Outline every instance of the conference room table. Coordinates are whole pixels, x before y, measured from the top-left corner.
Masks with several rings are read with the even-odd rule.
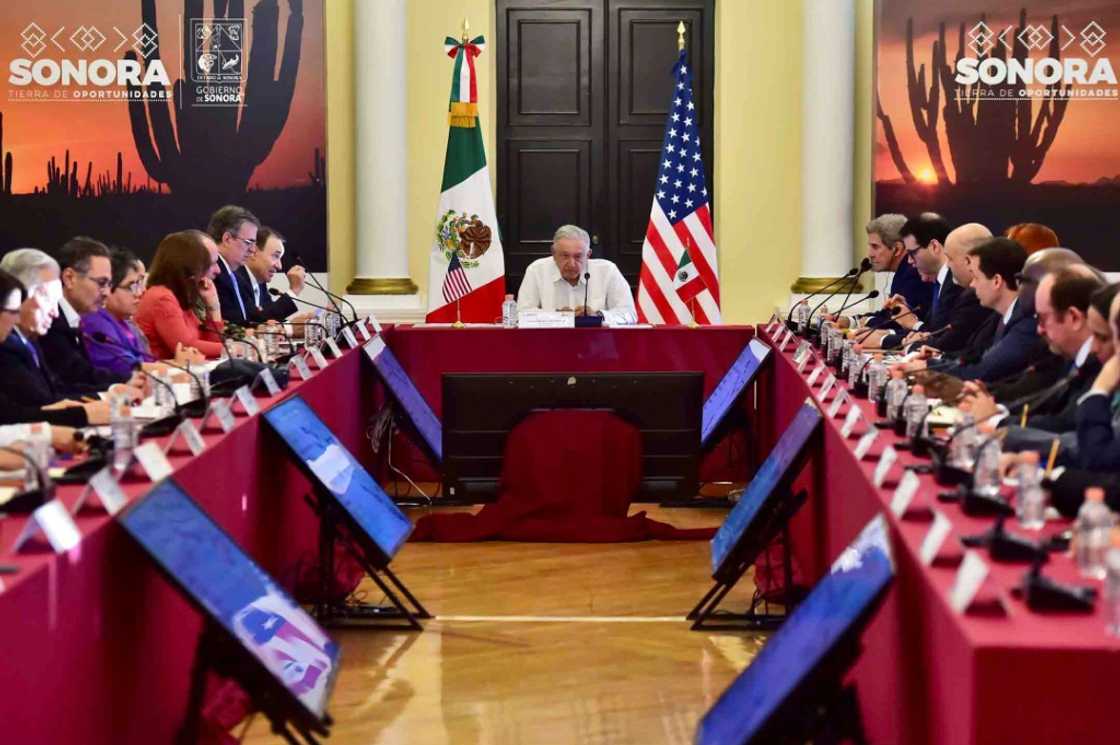
[[[196,642],[202,627],[201,617],[154,567],[146,555],[103,510],[86,508],[75,517],[83,538],[74,549],[56,556],[41,535],[15,554],[11,549],[27,518],[16,514],[0,519],[0,564],[16,565],[18,573],[0,576],[0,742],[25,744],[66,742],[109,745],[170,743],[184,718]],[[707,395],[753,335],[753,328],[520,330],[387,327],[383,337],[438,414],[441,371],[634,370],[704,369]],[[240,415],[228,434],[213,426],[204,432],[205,451],[195,457],[183,448],[169,454],[174,480],[259,564],[289,589],[314,566],[319,524],[304,499],[311,486],[259,415]],[[257,398],[262,412],[293,395],[302,396],[347,447],[372,471],[380,466],[367,437],[367,426],[387,397],[361,349],[348,350],[306,381],[295,380],[278,396]],[[121,484],[129,499],[140,499],[153,485],[144,478],[130,478]],[[57,497],[69,508],[78,500],[83,487],[66,484],[57,488]],[[162,448],[169,438],[153,438]]]
[[[920,485],[909,510],[900,520],[889,508],[904,467],[929,462],[904,451],[882,487],[876,488],[872,477],[882,451],[905,440],[883,429],[866,457],[858,461],[854,450],[860,438],[878,418],[869,401],[849,398],[833,418],[826,417],[833,401],[847,383],[838,382],[824,401],[819,397],[828,373],[822,372],[811,387],[808,380],[821,361],[816,352],[799,373],[794,359],[797,342],[789,342],[760,380],[761,407],[772,420],[763,437],[775,438],[808,397],[818,402],[826,415],[823,437],[795,487],[809,490],[809,498],[790,524],[797,565],[810,579],[819,577],[876,513],[887,515],[897,575],[894,584],[863,637],[863,653],[850,676],[859,697],[863,723],[871,743],[941,744],[1116,743],[1120,737],[1107,693],[1120,675],[1120,640],[1106,634],[1105,602],[1100,598],[1093,613],[1036,613],[1012,594],[1028,567],[991,562],[985,549],[976,550],[991,569],[970,612],[957,613],[948,602],[964,551],[959,538],[982,533],[991,527],[995,518],[970,517],[955,503],[938,502],[937,494],[949,490],[936,484],[932,475],[919,475]],[[950,521],[952,529],[935,561],[927,567],[919,551],[932,525],[932,508]],[[1053,555],[1043,572],[1058,581],[1101,587],[1102,583],[1080,577],[1070,556]],[[852,405],[862,410],[862,423],[846,438],[841,429]],[[1041,535],[1047,536],[1069,526],[1068,520],[1050,523]],[[1021,531],[1012,517],[1005,529],[1037,540],[1040,534]],[[763,327],[759,337],[774,343]]]
[[[26,519],[17,515],[0,520],[0,563],[18,565],[17,574],[0,576],[0,741],[16,743],[170,743],[186,712],[188,688],[201,619],[120,527],[101,510],[84,510],[76,519],[83,538],[74,549],[56,556],[40,537],[16,554],[10,550]],[[928,523],[889,517],[899,575],[865,636],[865,651],[854,671],[866,728],[873,743],[1113,742],[1113,727],[1097,692],[1106,691],[1120,645],[1104,634],[1103,607],[1090,616],[1040,616],[1005,595],[1024,569],[995,565],[985,590],[1005,597],[1005,615],[962,615],[951,611],[945,598],[956,570],[945,561],[926,568],[916,556]],[[398,327],[385,329],[385,340],[437,415],[442,372],[492,372],[704,370],[706,396],[755,333],[752,327],[540,330]],[[206,450],[197,456],[178,451],[171,453],[172,476],[251,557],[289,588],[314,562],[318,524],[304,498],[310,484],[258,416],[240,415],[231,432],[205,431]],[[816,578],[874,514],[885,511],[891,492],[871,484],[872,460],[856,461],[852,452],[855,440],[840,437],[840,418],[825,422],[823,439],[801,478],[812,494],[792,524],[795,558],[804,577]],[[293,381],[279,396],[258,398],[262,411],[292,395],[302,395],[348,448],[370,467],[379,465],[365,431],[387,395],[360,350],[348,350],[307,381]],[[703,476],[743,480],[812,390],[786,353],[772,355],[753,390],[735,407],[755,434],[744,441],[757,451],[745,459],[718,452],[705,457]],[[942,506],[957,535],[980,532],[989,521],[967,519],[955,506]],[[1073,566],[1059,557],[1046,570],[1061,579],[1075,580]],[[140,478],[122,485],[130,499],[140,499],[153,485]],[[57,497],[70,506],[78,499],[81,487],[61,486]],[[924,476],[919,500],[936,489]],[[894,437],[884,432],[873,454]]]

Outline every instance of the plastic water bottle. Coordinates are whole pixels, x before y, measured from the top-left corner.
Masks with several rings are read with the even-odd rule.
[[[906,437],[913,439],[926,436],[926,416],[929,410],[928,401],[925,395],[923,386],[919,384],[914,386],[905,403],[904,415],[906,422]]]
[[[975,465],[973,471],[973,493],[990,498],[995,498],[999,496],[1002,483],[1002,477],[1000,469],[1000,458],[1002,451],[1000,439],[992,437],[981,445],[977,453]]]
[[[888,377],[888,371],[881,354],[877,354],[869,364],[867,373],[868,389],[868,400],[872,403],[877,404],[884,392],[883,388],[886,384]]]
[[[1018,489],[1016,504],[1017,517],[1023,528],[1030,530],[1041,530],[1045,525],[1045,512],[1047,505],[1047,496],[1042,486],[1042,475],[1039,452],[1028,451],[1021,454],[1021,461],[1017,469]]]
[[[505,328],[513,328],[517,327],[517,305],[513,294],[506,294],[502,306],[502,326]]]
[[[1106,613],[1107,621],[1106,632],[1113,636],[1120,636],[1120,528],[1113,528],[1110,532],[1110,548],[1105,557],[1105,568],[1106,572],[1104,594],[1106,604]]]
[[[156,381],[152,387],[154,403],[161,416],[165,416],[169,414],[174,410],[176,403],[173,393],[172,382],[170,375],[160,372],[152,372],[151,375]]]
[[[898,419],[900,415],[900,409],[908,391],[907,385],[902,373],[899,369],[891,373],[891,378],[887,383],[885,387],[886,403],[886,418],[892,422]]]
[[[25,473],[24,486],[28,490],[41,488],[45,485],[40,482],[39,474],[47,472],[54,453],[49,435],[46,431],[37,431],[31,433],[27,440],[27,445],[25,453],[35,464],[34,469],[28,464]]]
[[[1104,501],[1104,490],[1099,487],[1090,487],[1085,490],[1085,498],[1076,518],[1074,528],[1074,556],[1079,569],[1084,576],[1100,579],[1105,577],[1104,559],[1110,540],[1110,533],[1115,521],[1114,517]]]
[[[865,370],[866,356],[863,352],[862,344],[854,343],[852,348],[848,371],[848,382],[850,387],[854,388],[859,384],[861,376],[865,374]]]
[[[852,364],[853,350],[854,342],[847,338],[842,338],[838,369],[838,377],[847,380]]]
[[[965,471],[971,471],[975,460],[979,434],[975,425],[975,417],[971,414],[964,414],[959,422],[953,429],[947,459],[949,465]]]
[[[110,428],[113,445],[113,468],[118,474],[123,473],[131,462],[132,453],[137,445],[138,433],[135,420],[132,415],[131,405],[127,396],[120,394],[113,394],[110,398]]]
[[[803,335],[806,331],[811,311],[809,305],[804,299],[795,304],[793,318],[795,322],[797,333]]]

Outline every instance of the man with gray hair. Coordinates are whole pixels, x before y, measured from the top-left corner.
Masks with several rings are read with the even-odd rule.
[[[588,315],[601,317],[606,325],[627,325],[637,322],[636,309],[630,287],[616,265],[605,259],[591,259],[590,238],[585,230],[573,225],[562,225],[554,234],[550,256],[538,259],[529,265],[518,291],[518,310],[539,309],[554,311],[573,311],[578,316]]]
[[[20,248],[6,253],[0,261],[0,268],[16,277],[24,286],[27,294],[21,309],[21,319],[27,317],[27,323],[20,323],[24,333],[29,334],[36,338],[46,333],[54,320],[59,314],[59,304],[62,298],[61,273],[59,265],[56,260],[41,250],[33,248]]]

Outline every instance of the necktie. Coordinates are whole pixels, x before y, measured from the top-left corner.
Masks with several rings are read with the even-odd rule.
[[[252,286],[254,294],[254,303],[257,308],[262,307],[261,303],[260,284],[253,280]]]
[[[27,349],[31,356],[36,367],[41,369],[41,362],[37,351],[33,343],[19,334],[15,335]]]
[[[239,283],[236,274],[231,269],[229,272],[229,276],[238,302],[241,313],[243,319],[247,318],[247,314],[245,308],[240,292]]]
[[[938,311],[939,301],[942,284],[934,280],[933,295],[929,317],[932,320],[936,315]]]

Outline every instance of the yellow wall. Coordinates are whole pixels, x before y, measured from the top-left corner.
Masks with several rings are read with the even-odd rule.
[[[716,0],[716,102],[714,179],[716,227],[725,322],[759,321],[788,298],[789,286],[800,274],[800,139],[802,27],[802,3],[785,0]],[[440,184],[447,131],[446,104],[452,63],[442,53],[443,36],[458,33],[464,14],[470,19],[472,35],[482,32],[490,43],[494,37],[494,0],[409,0],[407,24],[408,71],[409,179],[407,194],[411,279],[426,291],[428,254]],[[353,146],[353,3],[377,0],[327,0],[328,159],[331,286],[340,293],[353,276],[355,240]],[[863,226],[871,210],[870,161],[872,26],[872,0],[858,0],[854,214],[857,254],[863,255]],[[493,175],[496,69],[492,45],[480,59],[479,93],[483,106],[480,116]]]

